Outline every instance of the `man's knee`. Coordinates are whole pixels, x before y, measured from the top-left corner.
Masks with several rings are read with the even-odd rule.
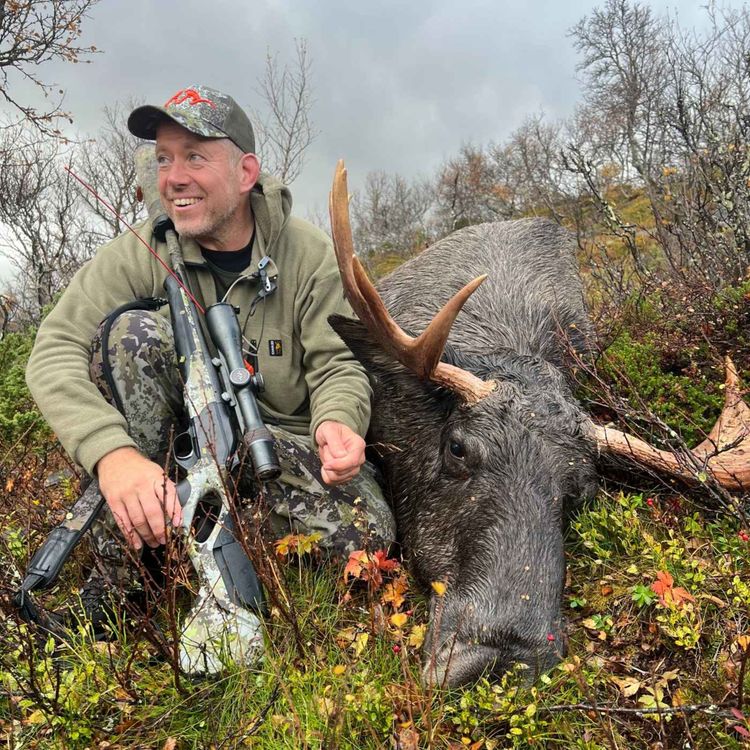
[[[101,322],[92,340],[90,362],[91,380],[101,388],[109,388],[107,370],[127,387],[131,380],[139,379],[144,376],[151,379],[165,378],[170,382],[176,382],[176,358],[173,336],[169,322],[162,316],[148,310],[128,310],[114,317],[110,315]]]
[[[328,486],[321,481],[319,458],[303,439],[290,439],[289,435],[276,435],[278,453],[283,472],[279,480],[267,485],[267,499],[271,512],[271,524],[275,533],[280,536],[289,533],[320,534],[320,546],[331,554],[345,556],[357,549],[380,549],[389,547],[396,537],[394,516],[377,481],[374,468],[368,462],[363,465],[357,477],[344,486]]]
[[[115,316],[111,315],[101,323],[92,340],[90,362],[90,377],[106,399],[123,413],[128,422],[128,431],[146,455],[155,456],[164,452],[171,427],[180,421],[183,411],[182,389],[171,327],[168,320],[155,312],[144,310],[129,310]]]

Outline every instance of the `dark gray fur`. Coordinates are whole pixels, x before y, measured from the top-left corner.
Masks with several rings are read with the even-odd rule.
[[[463,406],[453,394],[418,379],[383,353],[358,324],[339,319],[331,322],[375,378],[376,399],[371,426],[371,441],[385,445],[384,475],[397,520],[399,535],[415,575],[426,585],[445,580],[449,587],[443,600],[433,596],[431,630],[425,651],[424,680],[453,685],[471,681],[484,672],[499,674],[515,662],[524,662],[536,673],[553,665],[564,651],[564,635],[560,612],[565,567],[562,535],[566,509],[595,492],[594,449],[581,430],[586,417],[572,395],[565,367],[567,346],[585,349],[589,327],[570,234],[555,224],[541,219],[475,225],[454,233],[393,272],[378,288],[393,317],[407,330],[419,334],[442,305],[467,282],[485,272],[489,276],[469,300],[453,325],[443,359],[499,384],[495,391],[474,407]],[[450,447],[466,455],[456,459]]]

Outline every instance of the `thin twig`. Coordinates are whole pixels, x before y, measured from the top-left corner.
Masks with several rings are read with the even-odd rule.
[[[538,706],[539,712],[558,713],[569,711],[592,711],[597,713],[612,714],[651,715],[656,714],[661,715],[692,714],[700,712],[723,718],[734,718],[729,709],[736,708],[735,704],[731,702],[713,703],[689,704],[680,706],[645,708],[606,707],[585,703],[557,705],[553,706]]]

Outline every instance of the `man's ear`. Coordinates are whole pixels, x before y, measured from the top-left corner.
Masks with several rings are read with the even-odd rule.
[[[239,164],[242,171],[241,180],[242,192],[250,192],[257,182],[260,172],[260,165],[258,157],[254,154],[250,153],[245,153],[242,157]]]

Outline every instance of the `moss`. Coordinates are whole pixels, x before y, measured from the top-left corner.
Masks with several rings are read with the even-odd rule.
[[[639,403],[645,404],[654,414],[679,433],[691,446],[699,443],[710,430],[719,414],[723,403],[723,397],[719,388],[720,381],[710,382],[701,377],[683,375],[679,372],[665,372],[663,366],[665,354],[654,334],[648,334],[640,341],[634,339],[630,333],[625,331],[619,334],[609,347],[601,364],[601,373],[619,395],[628,399],[637,410]]]

